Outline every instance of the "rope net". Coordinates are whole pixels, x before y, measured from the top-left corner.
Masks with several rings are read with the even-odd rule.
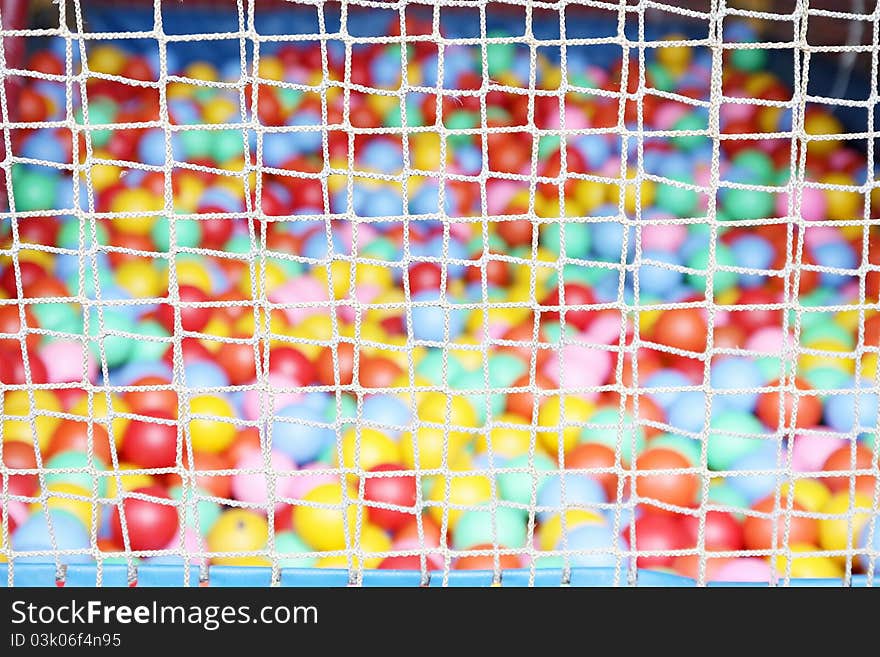
[[[145,563],[180,564],[187,578],[207,580],[210,565],[268,566],[276,583],[284,568],[341,568],[357,584],[367,568],[413,569],[445,581],[457,568],[489,569],[502,584],[505,569],[559,569],[561,584],[579,567],[607,568],[616,584],[634,583],[643,569],[662,569],[706,581],[873,577],[877,557],[878,283],[874,157],[879,14],[871,1],[833,10],[820,3],[708,2],[412,2],[147,4],[129,11],[77,0],[39,7],[26,30],[4,15],[0,66],[6,210],[2,217],[2,556],[12,585],[18,563],[94,564],[126,564],[132,581]]]

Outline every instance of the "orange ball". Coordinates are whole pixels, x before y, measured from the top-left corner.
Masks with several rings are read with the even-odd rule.
[[[636,462],[636,474],[635,489],[638,497],[680,507],[691,507],[695,505],[700,485],[699,477],[692,473],[666,473],[654,474],[650,471],[690,468],[691,464],[684,456],[673,450],[662,448],[649,448],[639,456]],[[652,507],[651,510],[663,513],[671,513],[670,511]]]
[[[387,358],[379,357],[361,356],[359,363],[359,370],[358,375],[360,384],[368,388],[390,388],[403,372],[399,366]]]
[[[611,468],[615,467],[615,451],[606,445],[598,443],[580,443],[565,455],[565,469],[583,469],[587,470]],[[589,473],[589,476],[601,484],[609,500],[616,500],[618,495],[617,489],[618,485],[618,475],[612,472]],[[627,467],[625,463],[621,463],[622,467]]]
[[[248,342],[223,342],[215,355],[217,362],[227,375],[231,385],[244,385],[256,380],[256,365],[255,346]],[[262,345],[257,345],[256,349],[262,356]]]
[[[68,451],[87,453],[89,442],[89,426],[87,422],[68,419],[64,419],[58,426],[52,436],[47,453],[44,458],[50,458],[57,454]],[[110,441],[108,431],[103,425],[95,423],[92,426],[92,443],[94,456],[106,465],[112,464]]]
[[[760,395],[756,411],[759,418],[768,428],[775,430],[780,426],[780,395],[785,394],[783,402],[785,415],[783,427],[787,429],[791,428],[795,394],[778,390],[774,390]],[[820,424],[822,417],[822,404],[818,396],[808,395],[797,395],[797,409],[796,428],[803,429],[811,428]],[[803,379],[797,377],[794,383],[798,390],[808,391],[812,390],[811,386]],[[766,387],[778,387],[784,384],[778,379],[770,383]]]
[[[158,413],[169,415],[176,418],[178,413],[178,399],[177,392],[171,389],[159,389],[157,390],[134,390],[124,394],[124,399],[133,414],[154,416]],[[169,386],[170,382],[165,378],[157,376],[148,376],[137,380],[130,385],[134,387]]]
[[[454,570],[484,570],[493,571],[496,569],[495,560],[495,556],[491,554],[483,555],[467,555],[459,557],[452,566]],[[508,554],[498,555],[498,562],[501,569],[515,569],[520,567],[520,562],[516,555]],[[496,548],[490,544],[482,544],[470,548],[469,551],[492,550]]]
[[[700,310],[696,308],[680,308],[668,310],[662,313],[654,325],[652,339],[659,344],[691,352],[702,352],[706,350],[707,332],[707,324]]]
[[[856,446],[855,455],[855,469],[853,465],[853,459],[850,445],[842,446],[829,455],[821,468],[825,471],[838,471],[867,470],[872,468],[874,459],[872,450],[859,442]],[[822,480],[833,493],[849,490],[850,480],[849,476],[826,477]],[[856,490],[870,496],[874,495],[875,478],[870,475],[858,475],[855,480]]]
[[[747,549],[756,550],[762,550],[771,549],[773,542],[773,519],[748,515],[744,521],[743,526],[745,545]],[[819,529],[818,523],[815,519],[792,515],[789,522],[788,545],[799,544],[818,545]],[[776,521],[776,547],[782,547],[785,534],[786,519],[784,515],[787,511],[788,500],[782,496],[779,501],[779,509]],[[774,496],[770,495],[753,506],[751,510],[763,513],[773,513],[775,506]],[[794,502],[792,509],[799,512],[806,511],[799,503]]]
[[[330,386],[337,385],[334,368],[333,357],[334,349],[336,353],[339,378],[339,385],[351,385],[353,378],[354,356],[354,346],[347,342],[341,342],[333,347],[327,346],[322,349],[315,363],[318,380],[322,385]]]

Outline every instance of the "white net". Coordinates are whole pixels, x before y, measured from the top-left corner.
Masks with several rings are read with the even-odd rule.
[[[878,549],[878,285],[874,145],[878,36],[877,5],[866,0],[842,11],[820,3],[498,2],[309,2],[149,3],[128,10],[76,0],[31,7],[28,26],[18,26],[5,8],[0,62],[7,210],[2,225],[2,551],[10,585],[26,564],[95,564],[100,585],[108,568],[123,566],[130,580],[152,565],[178,565],[187,581],[209,580],[210,568],[237,565],[271,568],[273,584],[287,568],[338,568],[356,585],[367,569],[413,570],[445,584],[460,569],[486,570],[503,586],[505,570],[525,569],[530,583],[549,568],[566,584],[580,568],[604,569],[607,584],[633,584],[644,570],[662,570],[696,580],[787,583],[799,577],[873,581]]]

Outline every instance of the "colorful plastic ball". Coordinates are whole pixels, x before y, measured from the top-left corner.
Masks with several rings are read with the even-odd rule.
[[[627,550],[626,542],[619,536],[615,536],[612,528],[603,524],[587,523],[574,528],[567,536],[564,550],[572,566],[589,567],[617,567],[626,568],[629,560],[625,554]]]
[[[761,515],[747,515],[743,523],[744,540],[746,548],[752,550],[765,550],[783,547],[797,543],[817,545],[819,538],[819,524],[815,519],[803,516],[806,510],[795,501],[789,512],[789,501],[783,496],[777,501],[773,495],[753,505],[751,510]]]
[[[741,456],[730,467],[731,473],[728,477],[729,483],[741,493],[752,503],[764,498],[773,492],[778,486],[783,475],[779,463],[784,460],[784,449],[778,453],[779,444],[774,441],[766,441],[757,449]]]
[[[652,340],[658,344],[686,351],[702,353],[706,349],[707,324],[700,310],[695,308],[683,308],[664,310],[653,327]]]
[[[129,424],[123,437],[121,448],[121,457],[125,460],[145,468],[165,468],[174,467],[177,461],[178,445],[178,428],[173,417],[154,414],[155,422],[150,421],[134,420]]]
[[[571,470],[586,470],[586,474],[601,484],[609,501],[618,499],[618,476],[613,470],[617,467],[617,458],[615,449],[605,444],[593,442],[585,442],[578,445],[565,455],[565,468]],[[627,468],[627,462],[621,457],[620,467]],[[510,461],[506,466],[510,467]]]
[[[398,462],[400,455],[397,445],[394,440],[381,431],[367,427],[359,428],[353,427],[346,431],[342,438],[342,459],[341,466],[348,470],[354,470],[358,473],[369,470],[381,464]]]
[[[690,533],[683,525],[679,516],[669,515],[661,515],[654,513],[646,513],[637,519],[632,527],[625,529],[622,534],[624,540],[631,541],[634,529],[634,540],[630,546],[632,550],[638,553],[637,564],[640,568],[660,568],[672,566],[676,555],[672,554],[651,554],[656,552],[663,553],[678,551],[694,547]]]
[[[160,550],[167,546],[178,530],[178,516],[177,509],[164,489],[159,486],[148,486],[134,490],[130,493],[139,497],[125,496],[122,502],[122,515],[118,507],[114,508],[112,519],[112,536],[115,543],[124,546],[126,536],[128,540],[127,544],[134,551]],[[125,530],[122,525],[122,517],[125,522]]]
[[[182,486],[176,486],[169,489],[169,494],[180,506],[184,506],[186,511],[186,527],[190,529],[196,529],[200,536],[206,535],[222,513],[222,507],[213,501],[206,498],[211,494],[206,491],[196,488],[186,489]]]
[[[583,508],[587,510],[597,509],[607,501],[604,489],[596,480],[588,476],[570,472],[566,472],[562,475],[548,475],[538,490],[537,499],[537,504],[542,510],[538,511],[537,516],[542,520],[554,513],[561,512],[569,508]]]
[[[682,516],[680,521],[682,526],[689,536],[688,546],[701,546],[707,551],[737,551],[744,548],[744,536],[742,523],[729,512],[713,510],[708,510],[705,515],[705,521],[703,529],[703,543],[698,543],[700,520],[699,516]]]
[[[834,430],[843,433],[848,433],[856,429],[863,431],[869,431],[877,426],[880,413],[880,398],[876,393],[869,390],[852,389],[854,391],[841,394],[829,395],[825,402],[824,409],[825,423]],[[856,412],[858,412],[858,427],[856,427]]]
[[[487,476],[472,474],[454,469],[448,474],[438,476],[431,487],[428,498],[431,503],[428,512],[431,518],[440,526],[444,523],[454,531],[458,521],[466,510],[489,503],[493,496],[492,484]],[[454,464],[455,468],[461,468],[462,464]]]
[[[764,441],[760,436],[764,435],[766,431],[761,422],[751,414],[734,411],[723,411],[711,419],[707,447],[708,465],[713,470],[728,470],[737,459],[760,448]]]
[[[454,549],[459,550],[471,549],[478,545],[485,544],[497,545],[510,549],[522,548],[526,545],[527,535],[527,516],[518,510],[507,507],[498,507],[494,509],[482,509],[465,511],[457,523],[452,535]]]
[[[645,430],[639,425],[627,411],[621,419],[619,409],[615,407],[604,407],[596,410],[589,419],[589,425],[584,428],[581,434],[581,441],[604,444],[614,450],[620,452],[622,461],[626,463],[632,462],[634,456],[642,452],[646,444]]]
[[[669,513],[668,509],[654,505],[658,503],[675,507],[693,507],[696,503],[700,485],[699,475],[692,473],[663,472],[652,475],[652,471],[682,470],[693,467],[687,459],[679,453],[665,448],[649,448],[639,456],[635,463],[636,474],[635,483],[635,492],[641,503],[650,505],[652,513]]]
[[[356,526],[366,523],[366,511],[357,501],[358,496],[356,491],[348,488],[345,492],[340,484],[323,484],[314,488],[305,495],[302,503],[297,506],[293,513],[293,521],[294,529],[311,548],[317,551],[333,551],[345,549],[346,545],[354,545]]]
[[[785,554],[780,555],[775,558],[776,571],[780,577],[786,577],[804,579],[841,579],[844,575],[844,568],[831,557],[815,554],[820,551],[816,546],[807,544],[791,544]]]
[[[818,539],[809,543],[830,551],[844,551],[857,547],[864,527],[870,522],[872,516],[873,502],[873,496],[857,492],[852,496],[848,490],[833,494],[819,512],[824,516],[817,521],[818,527]],[[844,562],[846,557],[837,555],[832,557],[835,561]]]
[[[485,554],[466,554],[457,558],[451,567],[455,570],[470,570],[493,571],[519,568],[521,566],[520,559],[514,554],[498,554],[496,563],[496,553],[499,549],[503,549],[507,546],[500,546],[487,543],[475,545],[469,548],[469,552],[489,552]],[[417,564],[414,569],[421,569]]]
[[[275,509],[279,510],[284,504],[281,499],[290,497],[289,489],[296,466],[290,458],[280,451],[274,450],[271,454],[268,468],[264,455],[259,451],[250,451],[241,456],[235,464],[235,470],[256,472],[238,472],[232,476],[231,487],[232,494],[237,500],[260,507],[266,507],[271,494],[275,501]]]
[[[537,491],[546,480],[548,475],[542,474],[556,469],[555,462],[543,454],[537,452],[532,456],[526,453],[507,459],[503,465],[504,471],[496,475],[496,481],[501,498],[506,501],[530,506],[533,498],[533,490],[537,495]],[[534,476],[530,471],[534,470]]]
[[[314,567],[317,559],[307,555],[311,550],[299,536],[294,531],[283,531],[276,534],[274,538],[274,550],[278,556],[279,567],[284,568],[307,568]]]
[[[538,417],[538,423],[541,430],[538,435],[541,444],[548,453],[554,456],[561,452],[569,452],[580,440],[585,424],[589,421],[594,412],[594,404],[580,397],[572,395],[555,395],[546,398],[540,409]]]
[[[107,431],[101,424],[94,424],[73,420],[63,420],[58,426],[52,436],[48,451],[44,456],[48,457],[67,451],[76,451],[88,453],[90,445],[94,458],[106,465],[112,464],[111,447]],[[3,447],[5,453],[14,443],[10,443]]]
[[[779,428],[792,428],[792,420],[795,397],[797,401],[797,415],[795,424],[796,428],[807,429],[817,426],[822,418],[822,403],[819,397],[815,395],[785,392],[781,390],[783,383],[778,379],[769,383],[767,387],[780,387],[779,391],[775,390],[761,394],[757,404],[756,413],[768,428],[775,430]],[[812,389],[808,382],[800,378],[796,378],[794,382],[795,389],[809,393]]]
[[[189,436],[192,447],[195,451],[214,453],[221,452],[228,448],[235,439],[236,431],[235,425],[227,420],[235,418],[235,411],[229,402],[224,398],[212,395],[202,395],[191,398],[189,406],[190,414],[193,418],[189,424]]]
[[[90,458],[87,453],[72,451],[58,453],[43,463],[45,470],[44,479],[46,486],[61,483],[71,484],[91,493],[95,492],[98,497],[105,497],[107,489],[107,478],[98,474],[106,468],[100,461]]]
[[[833,472],[848,472],[870,470],[874,467],[875,460],[873,450],[860,442],[855,445],[844,444],[828,455],[821,467],[822,471]],[[847,475],[840,476],[826,476],[821,479],[824,484],[833,494],[849,490],[851,477]],[[876,478],[869,474],[855,475],[855,490],[869,496],[873,496]]]
[[[88,563],[92,558],[88,552],[90,545],[89,531],[75,516],[65,511],[52,509],[46,512],[34,513],[12,533],[10,542],[12,550],[16,552],[42,552],[42,555],[24,556],[17,556],[15,561],[28,562],[46,562],[46,554],[51,554],[63,564]],[[81,551],[81,553],[64,554],[68,551]]]
[[[258,554],[236,555],[236,553],[252,553],[261,551],[266,548],[269,533],[267,520],[263,515],[251,510],[234,508],[225,510],[213,525],[206,537],[206,548],[212,554],[211,563],[217,565],[242,566],[261,566],[270,565],[268,559]]]
[[[335,441],[335,431],[327,425],[324,408],[316,408],[297,403],[285,407],[276,413],[272,426],[272,447],[284,453],[300,465],[314,461],[325,447]]]
[[[37,470],[37,461],[34,446],[30,443],[15,441],[5,441],[2,445],[2,463],[9,470]],[[30,496],[36,491],[39,485],[38,476],[34,474],[11,474],[7,475],[9,493],[13,495]]]
[[[368,476],[364,478],[364,499],[369,502],[399,507],[403,509],[387,508],[367,504],[367,516],[370,522],[386,530],[393,532],[405,524],[415,513],[415,507],[417,496],[417,481],[415,477],[410,475],[399,475],[395,476]],[[369,473],[374,474],[403,471],[405,466],[385,462],[370,469]]]

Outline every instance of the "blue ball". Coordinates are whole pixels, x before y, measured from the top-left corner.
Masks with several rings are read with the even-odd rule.
[[[218,365],[210,361],[202,360],[190,362],[185,364],[184,369],[184,385],[190,389],[210,388],[228,386],[229,380],[223,369]]]
[[[859,559],[864,569],[868,570],[872,561],[875,574],[880,570],[880,523],[875,518],[874,522],[868,522],[862,530],[858,545],[863,550],[873,552],[873,556],[866,554],[860,554]]]
[[[597,258],[601,261],[619,263],[622,257],[624,237],[627,233],[623,224],[618,221],[605,221],[591,224],[591,248]],[[627,244],[626,263],[631,262],[635,251],[635,235],[634,228],[630,225]],[[615,207],[615,215],[617,211]]]
[[[168,100],[169,113],[172,118],[175,125],[194,125],[201,123],[201,112],[198,105],[191,100],[180,98]]]
[[[399,174],[403,168],[403,155],[401,149],[392,142],[382,139],[372,139],[360,149],[359,156],[362,163],[370,169],[391,175]]]
[[[845,242],[840,242],[823,244],[813,249],[812,251],[817,265],[836,269],[853,270],[858,269],[857,255],[853,248]],[[820,280],[823,285],[833,288],[838,288],[855,279],[856,273],[848,274],[843,274],[827,272],[820,272]]]
[[[170,380],[173,374],[172,369],[163,361],[138,361],[136,362],[129,362],[110,372],[110,381],[105,382],[104,385],[121,386],[127,386],[141,378],[148,376],[160,376]]]
[[[843,433],[848,433],[856,430],[860,433],[873,430],[877,427],[880,410],[880,401],[877,394],[868,390],[856,390],[850,381],[850,388],[852,392],[830,395],[825,399],[824,412],[825,423],[834,430]],[[857,408],[859,415],[857,428],[855,415]]]
[[[603,165],[610,156],[611,152],[611,145],[608,139],[605,135],[595,134],[580,135],[569,140],[569,147],[573,146],[584,158],[591,167],[597,167]]]
[[[453,307],[445,308],[439,304],[435,292],[425,291],[413,296],[413,301],[417,303],[429,301],[437,305],[413,305],[411,309],[412,324],[410,332],[414,339],[422,341],[442,342],[446,340],[445,327],[448,317],[448,339],[456,339],[463,332],[467,319],[466,310]]]
[[[759,396],[758,392],[741,392],[748,389],[757,388],[765,383],[763,374],[760,368],[753,359],[742,357],[725,357],[714,362],[711,367],[710,381],[712,389],[716,394],[715,401],[726,409],[746,412],[754,410]],[[724,394],[724,391],[731,391],[731,394]]]
[[[48,513],[42,510],[29,516],[26,521],[17,528],[10,538],[13,551],[42,551],[56,553],[60,551],[89,550],[90,546],[89,533],[78,518],[68,512],[51,508]],[[92,561],[91,554],[65,554],[57,557],[62,564],[87,563]],[[53,557],[48,555],[38,556],[15,557],[17,562],[53,562]],[[55,540],[53,544],[52,534]]]
[[[263,136],[263,149],[262,154],[263,162],[268,166],[274,168],[281,168],[294,155],[295,139],[293,133],[265,133]]]
[[[750,505],[766,497],[773,492],[784,476],[781,472],[779,475],[770,474],[728,475],[725,480],[748,501]],[[737,459],[730,467],[731,471],[745,472],[750,471],[768,471],[777,470],[781,467],[777,465],[777,444],[773,441],[765,441],[759,448]]]
[[[380,187],[373,189],[365,190],[355,209],[356,214],[363,217],[369,217],[374,218],[383,217],[398,218],[403,215],[402,197],[393,189],[389,187]],[[382,222],[382,224],[387,224],[391,222]]]
[[[273,448],[289,456],[297,465],[303,465],[314,461],[325,447],[335,442],[336,432],[328,426],[314,426],[314,423],[326,424],[324,413],[312,407],[298,403],[294,403],[284,407],[276,413],[272,426],[271,443]]]
[[[362,407],[362,416],[364,420],[388,427],[404,427],[408,425],[411,419],[411,413],[407,404],[397,396],[386,394],[379,394],[366,397]],[[401,430],[388,428],[385,432],[396,437],[400,435]]]
[[[707,418],[705,392],[697,390],[682,392],[667,409],[667,420],[670,426],[682,431],[696,434],[702,432],[705,426]]]
[[[571,565],[581,567],[615,567],[619,565],[625,569],[628,564],[628,557],[617,555],[627,550],[626,544],[622,537],[615,535],[610,525],[588,523],[577,527],[570,531],[565,539],[561,540],[557,549],[578,552],[568,557]]]
[[[317,152],[322,146],[322,135],[320,129],[322,122],[320,115],[312,111],[301,111],[297,112],[293,112],[287,120],[287,125],[301,127],[310,126],[314,126],[315,130],[306,130],[289,133],[293,138],[291,142],[292,148],[291,154],[307,154]]]
[[[643,389],[648,396],[665,410],[668,410],[685,391],[679,390],[661,391],[652,389],[673,388],[684,388],[693,386],[692,382],[683,374],[677,370],[669,369],[661,369],[652,373],[643,381],[642,385]]]
[[[775,251],[772,244],[767,240],[757,235],[745,235],[732,243],[731,248],[734,264],[744,268],[764,270],[770,268],[775,258]],[[766,282],[768,276],[761,274],[740,274],[739,281],[741,286],[747,288],[759,287]]]
[[[210,187],[201,194],[200,203],[201,206],[216,206],[223,209],[223,211],[230,213],[241,212],[244,208],[242,199],[238,198],[229,191],[216,187]]]
[[[668,292],[680,285],[684,275],[680,271],[654,264],[643,264],[639,269],[639,292],[648,295],[655,295],[665,298]],[[644,260],[650,260],[673,265],[680,265],[681,261],[675,253],[663,251],[646,251],[642,256]]]
[[[33,132],[22,142],[20,156],[27,158],[44,161],[58,163],[64,163],[70,160],[66,152],[61,141],[52,130],[44,129],[40,129]]]
[[[147,130],[141,139],[138,145],[138,156],[140,161],[145,164],[155,166],[164,166],[166,161],[166,152],[165,133],[157,128]],[[171,140],[172,152],[172,156],[175,161],[181,161],[185,159],[184,149],[178,133],[174,133]]]
[[[327,259],[329,255],[326,233],[322,230],[314,233],[305,240],[302,247],[302,255],[306,257],[321,260]],[[345,253],[347,250],[341,238],[335,232],[332,235],[334,254]]]
[[[409,211],[412,215],[435,214],[440,214],[440,203],[439,186],[436,182],[431,182],[423,185],[418,190],[409,200]],[[444,197],[444,210],[447,215],[453,214],[454,210],[454,205],[452,197],[447,194]]]
[[[537,493],[537,505],[546,509],[537,513],[538,520],[545,520],[550,516],[570,508],[583,508],[597,510],[595,505],[604,504],[607,500],[603,487],[596,480],[586,475],[575,473],[549,475],[540,486]],[[563,476],[564,478],[564,500],[563,497]]]
[[[483,165],[482,152],[478,146],[471,144],[467,144],[455,149],[455,154],[457,163],[462,174],[467,175],[477,175],[482,171]]]

